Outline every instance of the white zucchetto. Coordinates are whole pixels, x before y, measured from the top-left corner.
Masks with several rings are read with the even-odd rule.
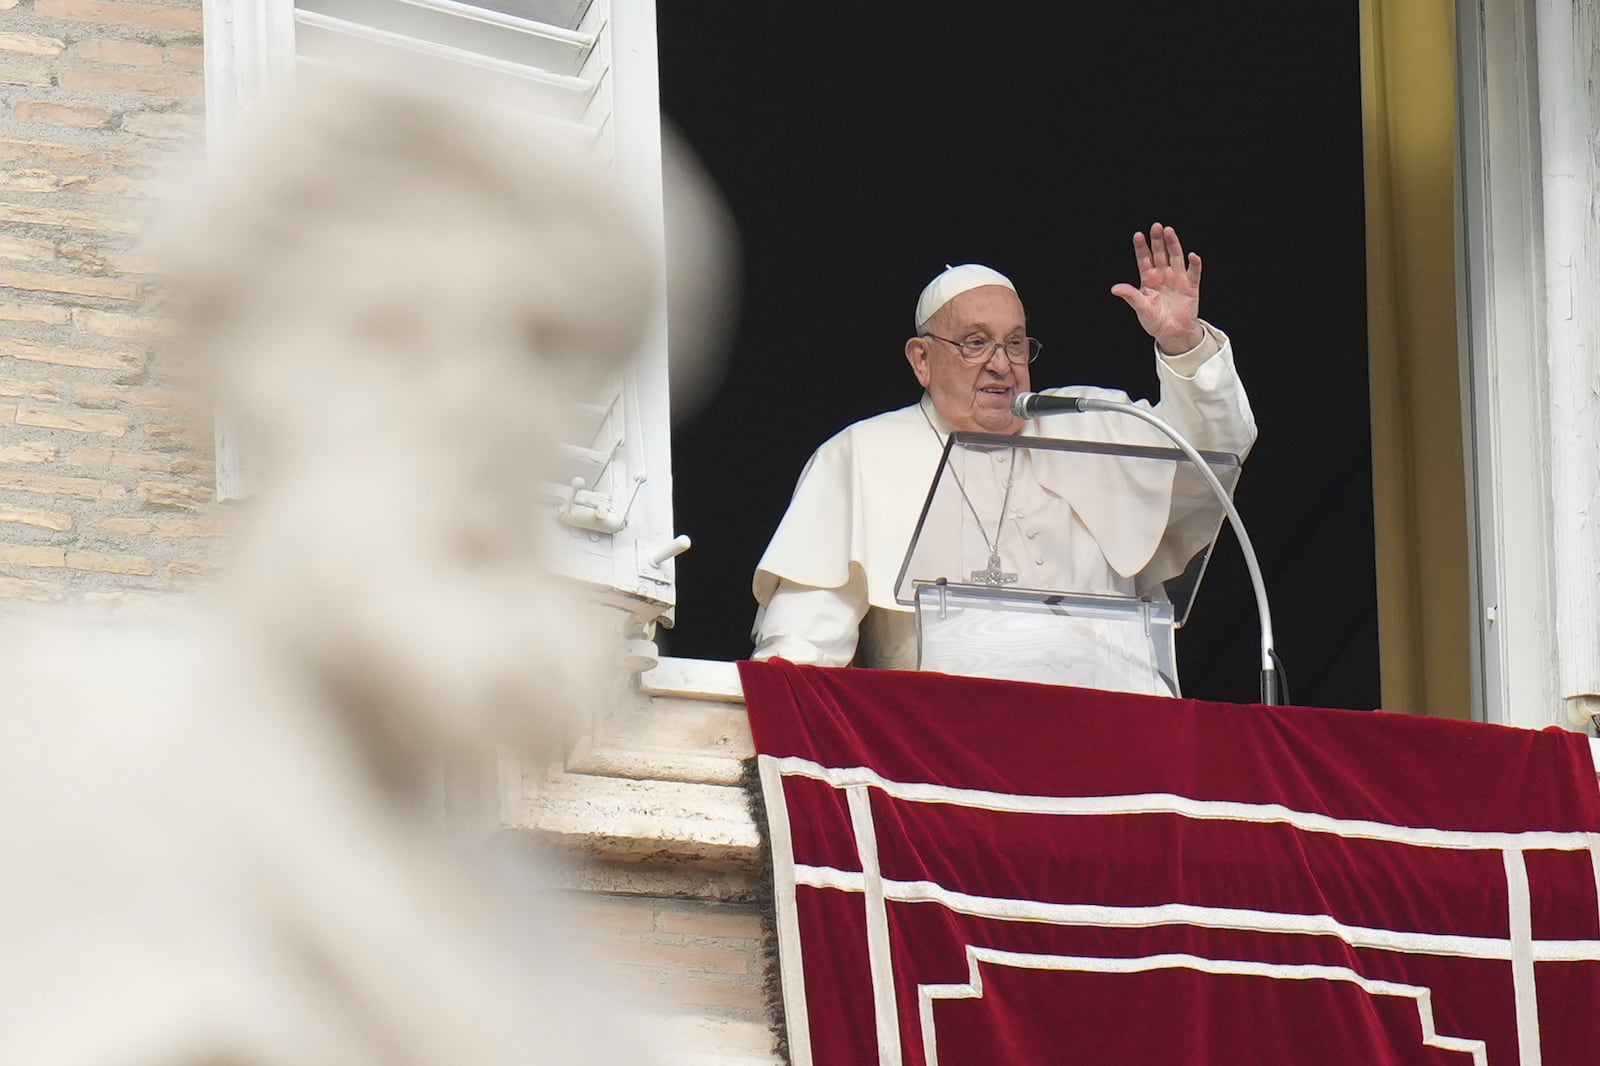
[[[978,264],[965,264],[958,266],[948,266],[923,289],[916,306],[915,328],[921,330],[939,309],[956,296],[969,290],[984,286],[997,285],[1016,291],[1012,282],[1003,275],[989,267]]]

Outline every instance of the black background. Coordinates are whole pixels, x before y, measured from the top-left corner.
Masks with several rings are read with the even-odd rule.
[[[1135,279],[1130,234],[1154,221],[1171,224],[1204,260],[1203,315],[1230,334],[1261,431],[1237,495],[1263,562],[1295,703],[1368,708],[1379,702],[1365,325],[1358,5],[1140,2],[1047,5],[945,0],[885,8],[668,0],[658,8],[662,109],[720,187],[741,235],[744,289],[727,373],[717,393],[674,429],[676,523],[696,544],[679,562],[678,627],[661,638],[667,654],[727,659],[749,654],[750,576],[810,452],[849,422],[913,402],[919,393],[902,353],[918,291],[945,263],[988,262],[1014,279],[1045,352],[1033,368],[1033,387],[1089,382],[1153,396],[1157,386],[1149,342],[1110,285]],[[1178,654],[1186,696],[1247,702],[1256,699],[1257,622],[1238,546],[1226,531]]]

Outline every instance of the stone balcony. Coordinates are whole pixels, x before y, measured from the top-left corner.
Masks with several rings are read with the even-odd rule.
[[[537,770],[503,772],[501,807],[503,824],[546,845],[550,878],[571,906],[571,925],[616,986],[639,1002],[648,1038],[672,1063],[765,1066],[776,1063],[766,989],[770,964],[763,928],[771,904],[762,887],[759,837],[740,775],[753,749],[736,667],[732,663],[666,659],[600,714],[562,762]]]
[[[502,817],[508,825],[548,845],[569,861],[556,863],[555,884],[576,903],[575,920],[611,975],[652,1006],[647,1023],[674,1062],[766,1066],[780,1061],[771,1049],[772,1016],[765,989],[772,961],[762,927],[772,903],[763,886],[759,836],[742,779],[742,762],[754,754],[737,669],[733,663],[665,659],[601,714],[561,764],[517,774],[502,798]],[[1590,741],[1600,775],[1600,740]]]

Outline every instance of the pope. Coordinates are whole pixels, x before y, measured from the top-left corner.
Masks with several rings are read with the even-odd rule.
[[[774,657],[818,665],[913,669],[917,666],[915,615],[895,598],[894,584],[949,433],[959,431],[1018,435],[1026,423],[1012,412],[1012,399],[1031,388],[1030,368],[1042,345],[1028,334],[1025,308],[1011,280],[987,266],[968,264],[945,269],[924,288],[916,304],[915,331],[903,351],[923,394],[915,404],[852,424],[818,448],[804,468],[790,505],[755,572],[753,588],[758,608],[753,634],[756,660]],[[1175,229],[1158,223],[1132,237],[1140,284],[1116,284],[1110,291],[1127,304],[1153,342],[1161,396],[1153,409],[1202,449],[1245,455],[1256,438],[1256,427],[1227,336],[1198,316],[1202,259],[1185,251]],[[1015,559],[1046,577],[1052,586],[1135,595],[1135,576],[1153,556],[1167,519],[1169,500],[1128,498],[1121,505],[1134,513],[1107,517],[1072,501],[1072,488],[1029,477],[1013,491],[1013,471],[996,475],[1007,491],[992,533],[991,555],[1008,539]],[[1070,433],[1113,442],[1148,442],[1148,428],[1125,415],[1074,414]],[[1129,401],[1125,392],[1072,385],[1048,392]]]

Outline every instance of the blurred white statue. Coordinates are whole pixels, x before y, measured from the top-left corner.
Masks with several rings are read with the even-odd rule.
[[[547,941],[510,943],[491,890],[450,852],[423,808],[430,766],[485,764],[501,746],[535,759],[558,738],[561,713],[604,673],[604,655],[578,604],[542,567],[536,485],[574,404],[629,358],[652,306],[655,255],[615,193],[589,165],[506,118],[374,83],[304,84],[266,110],[210,183],[177,243],[193,348],[210,356],[205,379],[247,443],[253,487],[226,580],[184,616],[163,625],[92,623],[18,630],[0,645],[0,1063],[54,1066],[459,1066],[639,1062],[574,962]]]

